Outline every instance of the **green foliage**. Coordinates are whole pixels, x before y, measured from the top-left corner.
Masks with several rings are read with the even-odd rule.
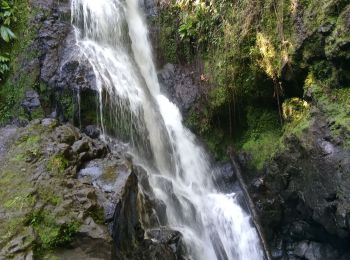
[[[65,169],[68,167],[69,163],[67,159],[61,154],[57,154],[53,156],[48,163],[47,167],[50,172],[60,175],[64,173]]]
[[[16,144],[18,151],[14,157],[10,159],[10,161],[23,162],[32,162],[37,160],[41,157],[42,153],[41,152],[40,143],[41,139],[38,133],[29,133],[25,135],[24,135],[17,140]]]
[[[30,48],[35,36],[39,24],[31,24],[30,22],[37,12],[38,11],[29,5],[29,0],[24,0],[20,1],[16,0],[7,2],[13,3],[14,9],[14,16],[17,17],[16,21],[12,23],[11,27],[19,40],[8,43],[2,40],[0,44],[0,56],[4,56],[7,60],[4,67],[7,71],[3,74],[0,73],[0,124],[7,123],[15,118],[22,120],[25,119],[30,119],[30,117],[24,110],[21,105],[24,95],[26,89],[31,88],[36,88],[38,71],[35,69],[28,71],[22,71],[23,64],[37,56],[36,50]]]
[[[240,140],[237,144],[240,149],[249,153],[253,156],[252,166],[256,169],[261,170],[263,167],[265,162],[274,155],[279,145],[279,140],[282,134],[281,127],[279,124],[278,115],[276,112],[262,109],[260,108],[248,107],[247,116],[247,128],[243,137],[240,137]]]
[[[16,39],[16,35],[14,33],[11,28],[17,20],[16,15],[15,17],[16,8],[12,0],[1,0],[0,3],[0,46],[9,44],[11,40]],[[9,70],[9,64],[10,60],[9,53],[3,50],[3,48],[0,48],[0,84],[3,79],[3,77]]]
[[[345,86],[341,88],[332,89],[330,85],[325,85],[331,80],[327,77],[323,78],[317,78],[317,71],[318,65],[311,70],[311,71],[306,79],[305,84],[305,88],[317,99],[318,105],[324,111],[325,115],[329,118],[330,126],[332,133],[336,136],[342,139],[346,140],[345,146],[350,147],[350,143],[349,139],[350,133],[350,86]]]
[[[307,130],[310,128],[311,121],[309,112],[311,112],[308,110],[304,110],[304,112],[299,117],[295,118],[291,121],[287,123],[283,126],[283,132],[284,136],[282,137],[288,137],[292,135],[299,137]],[[284,141],[282,140],[281,140],[282,142]]]
[[[3,40],[8,43],[11,40],[16,38],[15,34],[11,31],[11,29],[5,26],[0,26],[0,35]]]
[[[176,35],[176,51],[184,47],[195,51],[191,54],[205,63],[203,74],[212,87],[203,94],[201,99],[191,110],[185,122],[193,130],[201,135],[211,150],[217,155],[217,146],[232,143],[226,140],[242,138],[237,147],[253,154],[255,168],[261,168],[264,161],[269,158],[278,147],[280,136],[293,134],[299,135],[310,126],[309,105],[301,99],[304,91],[309,93],[308,80],[304,84],[305,76],[310,71],[314,80],[312,89],[319,89],[316,100],[318,105],[322,104],[326,111],[340,123],[334,123],[334,132],[344,135],[349,125],[347,113],[340,109],[335,100],[341,100],[339,92],[346,96],[347,90],[337,90],[342,86],[349,86],[350,74],[347,69],[349,58],[348,48],[344,47],[349,38],[349,30],[346,24],[350,6],[348,0],[312,0],[252,1],[248,0],[236,1],[219,0],[213,1],[196,1],[174,0],[161,8],[161,15],[166,14],[173,22],[167,25],[169,32]],[[341,101],[343,107],[348,107],[347,101]],[[285,119],[283,127],[281,127],[283,111]],[[163,50],[167,51],[167,45],[161,43]],[[256,107],[259,111],[253,111],[250,107]],[[321,34],[320,29],[329,31]],[[176,12],[167,12],[171,9],[176,9]],[[210,137],[217,134],[217,140]],[[160,21],[161,29],[163,25],[165,21]],[[280,116],[281,124],[277,123]],[[303,24],[302,29],[298,24]]]
[[[9,54],[7,53],[2,54],[4,55],[0,55],[0,75],[2,75],[9,71],[9,69],[8,62],[10,61],[9,56]]]
[[[64,225],[57,224],[55,216],[49,212],[45,210],[38,210],[40,211],[35,211],[30,214],[27,219],[27,223],[32,226],[38,235],[39,240],[35,249],[35,255],[39,256],[51,249],[67,245],[72,241],[76,233],[78,232],[80,224],[77,222],[73,221],[67,224],[62,224]]]
[[[94,207],[91,211],[90,214],[93,219],[95,222],[95,223],[103,225],[105,224],[105,220],[104,209],[102,207],[96,206],[98,207]]]
[[[292,99],[287,99],[282,105],[283,116],[285,120],[289,122],[301,119],[309,108],[310,106],[306,101],[299,98],[290,98]]]
[[[55,192],[53,189],[43,188],[38,191],[40,199],[43,201],[45,201],[50,204],[54,206],[60,205],[59,204],[63,201],[62,197],[55,193]]]
[[[0,3],[0,35],[2,40],[8,43],[9,42],[13,39],[17,38],[16,37],[15,35],[9,27],[15,22],[18,20],[15,16],[15,7],[13,1],[3,0]]]
[[[204,1],[188,2],[183,2],[181,1],[177,3],[180,10],[182,10],[180,18],[180,25],[178,31],[181,39],[191,45],[192,45],[192,48],[201,49],[206,49],[209,45],[213,45],[215,37],[215,32],[216,28],[220,23],[220,17],[221,17],[212,3]]]
[[[0,170],[0,186],[2,187],[0,190],[0,204],[7,213],[12,215],[11,219],[7,221],[5,220],[0,222],[0,247],[5,245],[1,243],[6,243],[10,238],[19,233],[19,231],[23,226],[25,219],[24,214],[34,206],[35,202],[35,197],[29,191],[32,186],[26,178],[26,174],[20,171],[22,163],[20,162],[11,167],[7,164],[2,166]]]

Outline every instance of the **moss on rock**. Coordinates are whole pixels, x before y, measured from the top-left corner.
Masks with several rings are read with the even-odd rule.
[[[70,154],[72,150],[71,146],[65,143],[65,139],[59,138],[65,128],[74,137],[73,142],[77,141],[80,135],[73,126],[58,126],[57,121],[48,118],[43,125],[39,120],[33,121],[26,127],[17,129],[13,139],[8,148],[8,153],[4,156],[0,156],[0,162],[2,166],[0,170],[0,208],[1,212],[0,217],[0,258],[6,258],[18,256],[22,253],[25,255],[33,252],[35,258],[44,258],[50,255],[55,255],[57,251],[64,249],[77,239],[77,235],[86,236],[90,234],[81,233],[81,225],[85,225],[84,232],[89,231],[89,227],[85,222],[86,218],[91,217],[103,225],[103,215],[97,204],[95,191],[91,186],[81,183],[76,178],[76,168],[67,166],[72,164],[77,165],[81,163],[77,155],[72,153],[68,159],[63,154]],[[111,246],[107,230],[99,227],[106,237],[106,245]],[[32,238],[28,243],[12,246],[17,241],[23,241],[25,237]],[[29,228],[33,236],[28,235]]]

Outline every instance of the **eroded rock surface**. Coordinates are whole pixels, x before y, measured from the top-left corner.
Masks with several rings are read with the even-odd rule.
[[[163,87],[163,89],[173,103],[174,103],[178,106],[182,113],[186,116],[190,109],[196,102],[203,91],[201,77],[197,69],[193,66],[186,66],[167,64],[159,71],[158,76],[159,80]]]
[[[350,209],[349,205],[350,195],[350,153],[345,144],[346,140],[344,136],[335,137],[330,130],[332,124],[316,107],[312,113],[312,120],[309,127],[304,130],[299,136],[292,135],[284,140],[285,148],[276,154],[271,161],[266,164],[265,175],[254,181],[251,190],[261,215],[262,224],[265,228],[266,234],[272,246],[273,255],[278,259],[288,256],[298,259],[349,259],[349,250],[347,246],[350,241]]]
[[[0,243],[0,258],[5,259],[14,257],[18,259],[28,259],[49,256],[57,256],[61,259],[69,259],[78,252],[85,259],[110,259],[112,255],[112,239],[104,223],[103,211],[98,204],[96,192],[92,185],[80,182],[76,177],[78,166],[87,160],[105,156],[107,152],[107,148],[101,141],[93,140],[82,134],[71,125],[58,125],[58,121],[51,119],[33,121],[26,128],[7,127],[0,129],[6,139],[0,139],[0,145],[3,150],[0,154],[0,161],[2,166],[0,170],[1,195],[0,202],[0,228],[1,232]],[[73,149],[83,139],[87,145],[84,150],[78,149]],[[105,248],[102,252],[96,248]]]
[[[96,189],[98,203],[104,208],[104,218],[110,232],[114,240],[117,259],[150,259],[154,260],[173,259],[183,259],[186,252],[181,233],[161,226],[167,224],[166,213],[166,207],[163,202],[156,199],[148,180],[147,172],[140,166],[134,166],[129,155],[124,153],[115,151],[104,158],[93,160],[85,164],[78,174],[81,181],[85,183],[91,183]]]

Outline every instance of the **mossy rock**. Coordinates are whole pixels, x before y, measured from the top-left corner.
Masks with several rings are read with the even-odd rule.
[[[2,214],[0,214],[0,258],[17,257],[22,252],[26,255],[33,255],[37,258],[42,258],[68,248],[77,240],[77,236],[90,239],[89,234],[83,233],[92,230],[92,225],[104,224],[104,216],[97,204],[95,191],[91,186],[83,184],[75,178],[77,168],[69,166],[80,164],[77,154],[67,157],[65,151],[72,151],[69,144],[61,143],[62,139],[57,139],[56,136],[62,136],[62,131],[66,130],[74,138],[73,142],[77,141],[80,135],[77,129],[70,125],[66,126],[59,126],[53,122],[49,128],[47,124],[56,120],[33,121],[26,127],[17,129],[9,145],[7,154],[0,157],[0,162],[2,166],[0,170],[0,184],[2,188],[0,192],[0,206]],[[109,248],[110,244],[110,237],[105,227],[97,226],[104,237],[101,243]],[[19,244],[14,248],[13,244],[17,242],[17,237],[27,242]],[[96,220],[90,224],[86,224],[85,220],[89,217]],[[27,234],[29,229],[32,235]],[[80,230],[84,225],[84,231]],[[18,251],[13,249],[18,247]]]

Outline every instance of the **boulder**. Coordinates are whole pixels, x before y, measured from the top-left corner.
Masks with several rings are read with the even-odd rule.
[[[65,143],[69,145],[73,145],[74,142],[79,139],[80,135],[77,130],[76,128],[75,128],[71,125],[63,125],[61,126],[60,126],[55,130],[54,137],[59,143]]]
[[[160,228],[156,229],[152,229],[146,232],[146,236],[154,241],[156,241],[161,244],[165,245],[170,248],[173,253],[174,253],[176,257],[175,259],[184,259],[186,253],[186,249],[183,243],[183,239],[182,234],[178,231],[165,228]]]
[[[83,130],[83,134],[84,133],[91,138],[95,139],[99,137],[100,135],[100,131],[96,126],[92,125],[90,125],[86,126]]]
[[[217,186],[219,190],[225,193],[230,193],[233,191],[234,185],[233,185],[237,180],[235,173],[235,169],[233,167],[231,163],[222,163],[220,164],[219,164],[214,168],[212,173],[214,182]]]

